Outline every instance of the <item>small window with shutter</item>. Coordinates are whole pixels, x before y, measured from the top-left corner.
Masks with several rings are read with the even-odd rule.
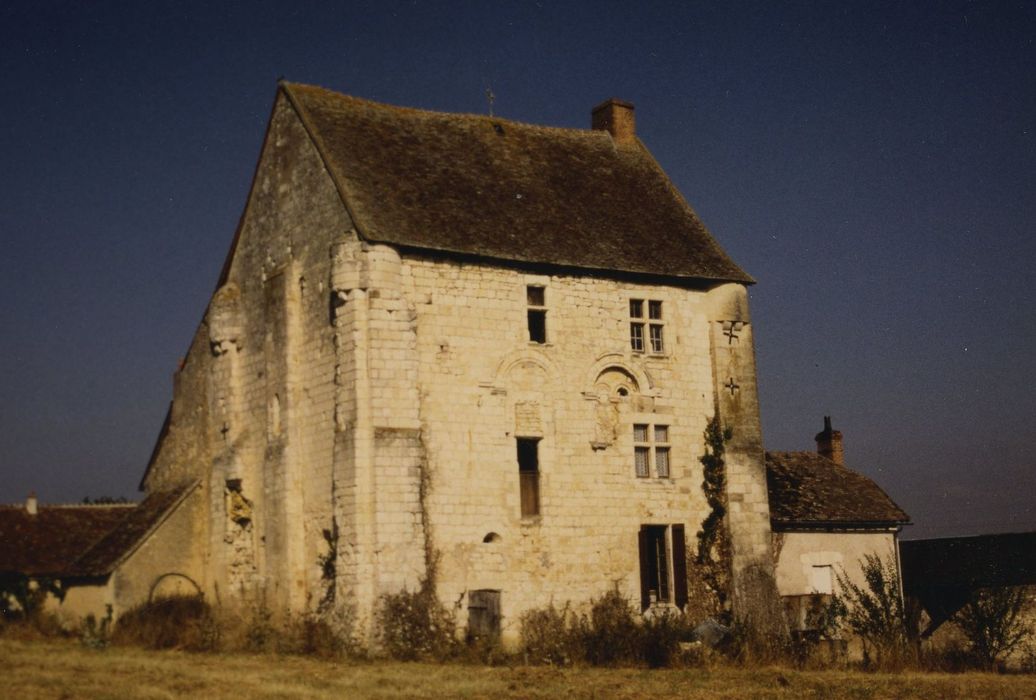
[[[641,585],[641,601],[643,611],[654,605],[674,605],[682,609],[687,603],[686,543],[683,523],[670,525],[642,525],[638,538],[640,561]]]
[[[538,516],[540,512],[538,445],[539,438],[517,438],[517,458],[519,470],[521,516],[524,518]]]

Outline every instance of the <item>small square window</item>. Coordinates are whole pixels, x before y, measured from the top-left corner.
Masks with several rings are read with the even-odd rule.
[[[649,311],[649,318],[653,320],[662,320],[662,301],[648,301]]]
[[[634,425],[634,442],[648,442],[648,425],[641,425],[637,424],[639,425]]]
[[[630,318],[643,318],[643,300],[630,299]]]
[[[668,443],[668,426],[660,425],[656,425],[654,439],[656,443]]]
[[[527,286],[527,302],[529,306],[545,306],[545,288],[541,286]]]

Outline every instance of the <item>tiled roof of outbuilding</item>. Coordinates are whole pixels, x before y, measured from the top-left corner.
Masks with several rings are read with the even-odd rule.
[[[36,515],[30,515],[23,505],[11,506],[0,506],[0,573],[21,573],[33,575],[56,575],[65,572],[68,566],[104,537],[135,507],[131,504],[113,505],[39,506]]]
[[[39,506],[36,515],[30,515],[23,505],[0,507],[0,573],[19,573],[37,576],[102,576],[108,574],[192,489],[192,485],[149,494],[140,504]]]
[[[280,86],[295,107],[328,168],[361,236],[367,240],[418,249],[512,261],[685,278],[751,283],[752,279],[725,254],[641,142],[618,146],[608,132],[535,126],[487,116],[440,113],[378,104],[307,85],[284,83]]]
[[[885,528],[909,523],[909,516],[871,479],[813,452],[766,452],[767,481],[772,525],[776,531],[807,527]]]

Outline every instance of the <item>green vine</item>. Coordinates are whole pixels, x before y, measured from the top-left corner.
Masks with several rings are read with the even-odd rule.
[[[688,542],[688,558],[694,565],[688,568],[688,590],[694,592],[693,598],[697,601],[693,614],[701,618],[710,617],[720,620],[727,620],[730,612],[728,605],[731,580],[730,559],[731,555],[729,538],[726,526],[727,501],[726,492],[725,448],[733,433],[729,428],[723,429],[718,417],[713,417],[707,424],[704,434],[704,452],[700,460],[703,466],[703,477],[702,488],[709,510],[698,531],[696,548]]]
[[[724,520],[727,510],[726,492],[725,445],[733,436],[730,428],[722,429],[718,416],[714,416],[708,423],[704,434],[705,442],[705,449],[700,461],[703,466],[703,481],[702,486],[710,511],[703,521],[701,530],[697,533],[698,541],[698,549],[697,560],[700,565],[713,561],[713,550],[722,537]]]

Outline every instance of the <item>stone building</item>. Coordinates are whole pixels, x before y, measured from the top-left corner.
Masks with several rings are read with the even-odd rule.
[[[823,430],[816,435],[817,450],[813,452],[769,452],[765,454],[777,585],[792,631],[808,631],[813,621],[811,614],[840,590],[839,577],[867,589],[862,567],[868,556],[878,557],[883,563],[894,562],[898,571],[899,553],[898,536],[903,527],[910,523],[909,517],[873,480],[845,466],[842,432],[832,429],[830,417],[825,417]]]
[[[147,536],[167,554],[153,578],[173,573],[188,578],[219,603],[264,601],[277,611],[336,611],[358,636],[369,638],[379,597],[433,580],[438,596],[465,621],[497,627],[513,639],[521,611],[552,602],[584,602],[613,588],[646,607],[686,603],[687,552],[708,509],[702,490],[703,432],[714,414],[733,432],[725,452],[735,615],[768,620],[777,603],[747,287],[753,281],[725,254],[635,134],[634,106],[613,98],[593,109],[591,130],[548,128],[486,116],[445,114],[382,105],[303,85],[280,83],[248,199],[216,290],[176,377],[170,411],[140,486],[148,494],[191,491],[179,507],[192,518],[191,535],[160,525]]]

